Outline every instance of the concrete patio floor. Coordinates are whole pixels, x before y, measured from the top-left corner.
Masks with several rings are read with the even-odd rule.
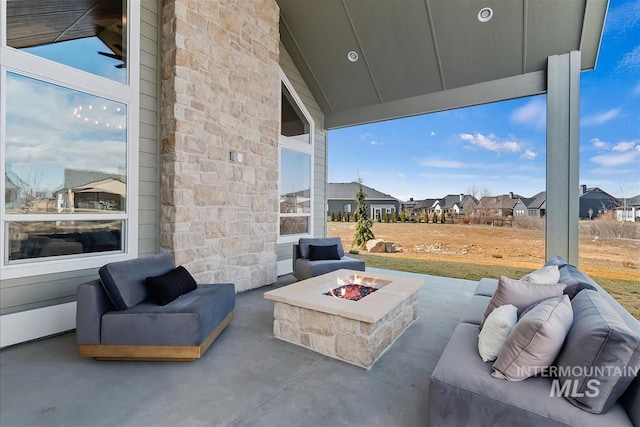
[[[263,299],[263,292],[295,281],[290,275],[281,277],[277,284],[237,294],[235,317],[202,358],[193,363],[167,362],[103,362],[77,357],[74,332],[0,350],[0,426],[285,426],[420,426],[426,423],[426,394],[428,379],[475,288],[476,282],[472,281],[373,269],[368,270],[425,278],[426,284],[419,292],[420,316],[378,360],[369,371],[276,339],[272,332],[273,302]]]

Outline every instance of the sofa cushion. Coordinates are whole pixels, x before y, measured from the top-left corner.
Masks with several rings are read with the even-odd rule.
[[[538,270],[532,272],[522,277],[520,280],[523,281],[540,284],[558,284],[560,277],[560,273],[558,267],[555,265],[551,265],[549,266],[545,266]]]
[[[347,256],[343,256],[338,260],[330,260],[312,261],[309,259],[298,258],[294,260],[294,273],[295,277],[301,280],[331,272],[340,269],[345,269],[361,271],[365,271],[365,262]]]
[[[111,263],[107,264],[99,269],[99,275],[106,293],[109,297],[117,310],[124,310],[134,306],[147,298],[147,291],[145,285],[145,279],[150,276],[162,275],[176,267],[168,253],[162,253],[153,256],[118,262]]]
[[[158,305],[163,306],[167,304],[180,296],[196,289],[197,285],[195,280],[187,270],[183,266],[179,266],[172,270],[159,276],[147,277],[145,282],[150,299]]]
[[[338,252],[338,247],[337,243],[332,245],[321,246],[317,245],[309,245],[309,251],[310,253],[309,258],[311,261],[326,260],[339,260],[340,256]]]
[[[624,392],[634,378],[632,374],[640,369],[640,338],[637,331],[633,331],[614,310],[600,293],[589,290],[583,290],[572,301],[574,321],[557,360],[559,378],[563,386],[568,380],[570,388],[576,392],[569,395],[567,399],[576,406],[588,412],[599,414],[606,412]]]
[[[299,247],[302,258],[306,259],[310,259],[310,252],[309,245],[326,246],[335,244],[338,245],[338,252],[340,259],[345,255],[341,240],[340,238],[336,237],[329,237],[327,238],[299,238]]]
[[[507,304],[514,304],[520,311],[531,304],[545,298],[562,295],[565,285],[563,284],[539,284],[528,282],[513,280],[505,276],[500,276],[497,289],[485,311],[480,327],[481,329],[486,318],[496,307]]]
[[[491,299],[491,296],[479,295],[474,295],[469,303],[466,307],[461,317],[460,318],[460,322],[466,323],[473,324],[477,326],[481,323],[484,313]]]
[[[456,326],[431,376],[428,387],[426,416],[428,426],[493,426],[544,427],[591,426],[633,426],[620,403],[616,403],[610,411],[600,416],[595,416],[572,405],[565,399],[557,395],[549,396],[554,379],[541,376],[532,377],[524,381],[512,382],[496,379],[491,376],[492,364],[483,362],[477,354],[478,328],[474,325],[461,323]]]
[[[495,308],[486,319],[483,329],[480,331],[478,339],[478,351],[483,362],[494,361],[500,352],[507,338],[517,322],[517,308],[510,304]]]
[[[497,378],[506,379],[510,381],[520,381],[538,374],[553,363],[562,347],[573,321],[573,313],[568,295],[563,295],[543,300],[521,317],[506,340],[493,366],[494,371],[492,375]],[[483,330],[487,328],[487,323]]]
[[[201,345],[204,341],[235,307],[235,285],[228,283],[199,285],[197,289],[188,293],[164,306],[159,306],[149,301],[143,302],[129,309],[121,311],[112,311],[103,315],[101,331],[102,344],[117,345],[149,345],[190,346]]]

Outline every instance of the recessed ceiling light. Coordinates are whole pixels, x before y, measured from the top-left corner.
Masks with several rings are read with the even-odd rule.
[[[491,19],[493,15],[493,11],[492,9],[488,7],[483,7],[478,13],[477,17],[478,21],[483,22],[481,23],[487,22]]]
[[[351,62],[355,62],[358,60],[359,56],[357,52],[353,51],[349,51],[347,55],[348,60]]]

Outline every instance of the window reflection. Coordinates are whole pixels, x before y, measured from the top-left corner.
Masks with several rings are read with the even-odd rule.
[[[310,179],[310,167],[311,155],[286,149],[281,149],[281,179],[280,212],[292,214],[310,213],[310,196],[311,192]]]
[[[59,3],[42,2],[42,0],[7,1],[7,45],[47,59],[123,83],[127,83],[126,25],[126,1],[114,0],[80,1],[71,1],[70,7],[59,8]]]
[[[121,213],[125,211],[126,201],[126,136],[127,110],[124,104],[15,74],[7,72],[6,85],[5,206],[7,214],[30,213]]]
[[[280,217],[280,235],[284,236],[288,235],[301,234],[308,233],[309,227],[309,216],[299,217]]]
[[[122,238],[123,220],[115,221],[57,221],[8,223],[8,261],[16,261],[37,258],[80,254],[87,253],[124,251]]]

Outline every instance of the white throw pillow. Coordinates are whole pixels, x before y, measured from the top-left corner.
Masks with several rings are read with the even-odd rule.
[[[478,346],[479,354],[484,362],[495,361],[497,357],[511,331],[515,326],[517,322],[517,314],[518,310],[516,306],[509,304],[497,307],[489,314],[479,335]]]
[[[540,269],[523,276],[520,280],[532,283],[541,284],[558,284],[560,277],[559,269],[557,265],[552,265],[550,266],[546,266]]]

